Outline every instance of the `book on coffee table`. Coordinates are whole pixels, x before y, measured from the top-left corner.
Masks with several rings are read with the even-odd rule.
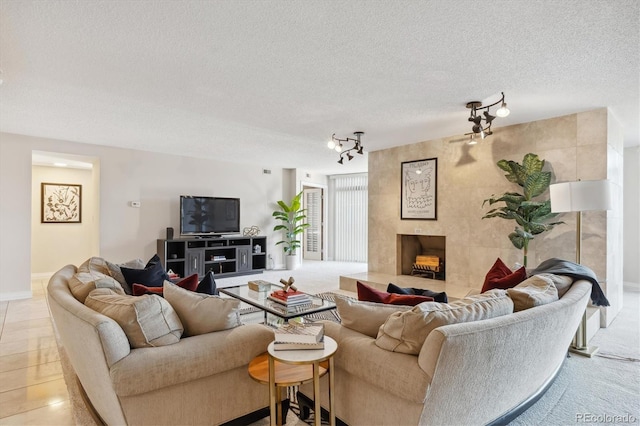
[[[248,288],[252,290],[261,292],[270,290],[272,285],[271,283],[264,280],[253,280],[248,282]]]
[[[268,297],[271,300],[286,306],[294,306],[298,305],[307,304],[311,302],[311,298],[305,293],[298,291],[287,291],[279,290],[271,293]]]

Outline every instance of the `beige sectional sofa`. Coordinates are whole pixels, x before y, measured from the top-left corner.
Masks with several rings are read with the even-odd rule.
[[[69,265],[56,272],[48,284],[49,304],[59,340],[92,407],[103,422],[110,425],[154,425],[219,424],[233,420],[269,406],[268,389],[251,379],[247,372],[248,363],[257,355],[266,351],[267,346],[273,339],[273,331],[262,325],[242,325],[225,330],[179,338],[177,342],[163,346],[131,348],[130,337],[116,321],[88,307],[77,299],[71,291],[70,284],[77,272],[76,266]],[[100,288],[96,297],[118,297],[109,290]],[[95,279],[100,273],[84,272]],[[103,282],[111,279],[102,277]]]
[[[343,318],[342,325],[326,322],[325,333],[339,342],[335,358],[335,405],[337,418],[351,425],[477,425],[506,422],[530,406],[549,386],[559,371],[567,355],[567,351],[590,297],[591,283],[581,280],[576,282],[556,301],[505,315],[482,320],[439,326],[429,333],[415,354],[397,352],[389,349],[411,347],[393,340],[376,338],[377,324],[364,321],[365,314],[338,308]],[[399,320],[408,318],[406,314],[395,313],[395,324],[390,324],[388,311],[378,322],[389,326],[389,335],[398,330]],[[314,394],[310,385],[302,385],[300,394],[301,404]],[[327,381],[325,377],[321,387],[323,408],[328,406]],[[518,305],[518,297],[512,294],[513,301]]]

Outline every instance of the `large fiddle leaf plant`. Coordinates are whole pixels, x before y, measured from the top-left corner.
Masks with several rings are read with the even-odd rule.
[[[508,236],[513,245],[518,249],[523,250],[525,268],[527,264],[527,258],[529,243],[535,236],[551,229],[562,222],[549,222],[558,215],[551,212],[550,200],[541,198],[550,185],[551,179],[551,172],[543,171],[545,161],[538,158],[536,154],[525,154],[522,164],[514,161],[502,160],[498,161],[497,166],[506,172],[505,177],[511,182],[518,185],[522,188],[522,192],[506,192],[499,196],[493,196],[483,201],[483,208],[486,203],[492,206],[498,203],[505,203],[500,207],[493,208],[484,215],[483,219],[496,217],[516,221],[516,226],[513,232]]]

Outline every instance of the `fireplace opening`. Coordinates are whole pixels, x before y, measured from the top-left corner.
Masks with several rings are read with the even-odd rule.
[[[412,235],[399,235],[398,241],[400,274],[416,276],[439,280],[445,280],[446,254],[446,237],[442,236]]]

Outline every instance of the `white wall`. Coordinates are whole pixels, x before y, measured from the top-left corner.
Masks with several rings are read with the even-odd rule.
[[[0,197],[1,201],[0,216],[0,278],[0,300],[26,298],[31,297],[30,243],[31,233],[31,148],[17,140],[0,133]]]
[[[100,217],[99,253],[94,253],[116,262],[137,258],[149,259],[156,251],[156,239],[165,237],[166,227],[170,226],[179,231],[179,194],[224,196],[241,198],[241,227],[257,225],[269,239],[269,250],[276,264],[283,264],[281,250],[275,248],[271,213],[276,207],[275,201],[282,199],[282,170],[271,167],[272,174],[263,174],[263,165],[245,165],[146,152],[4,133],[0,133],[0,197],[3,201],[0,211],[0,270],[11,272],[0,275],[0,300],[30,297],[31,260],[31,156],[33,150],[66,153],[99,158],[100,194]],[[129,201],[140,201],[143,205],[137,209],[129,206]],[[59,268],[77,259],[61,259]],[[74,241],[60,241],[60,244],[70,244]]]
[[[625,282],[640,283],[640,146],[626,148],[624,151],[624,224],[623,243],[624,245],[623,278]]]
[[[78,265],[88,258],[94,253],[93,238],[99,231],[99,225],[96,220],[94,198],[99,195],[93,187],[93,181],[92,170],[37,166],[33,166],[32,170],[31,207],[31,272],[35,274],[54,272],[67,263]],[[81,223],[41,223],[41,186],[43,182],[52,183],[82,184],[81,197]],[[61,244],[66,241],[73,241],[73,244]]]

